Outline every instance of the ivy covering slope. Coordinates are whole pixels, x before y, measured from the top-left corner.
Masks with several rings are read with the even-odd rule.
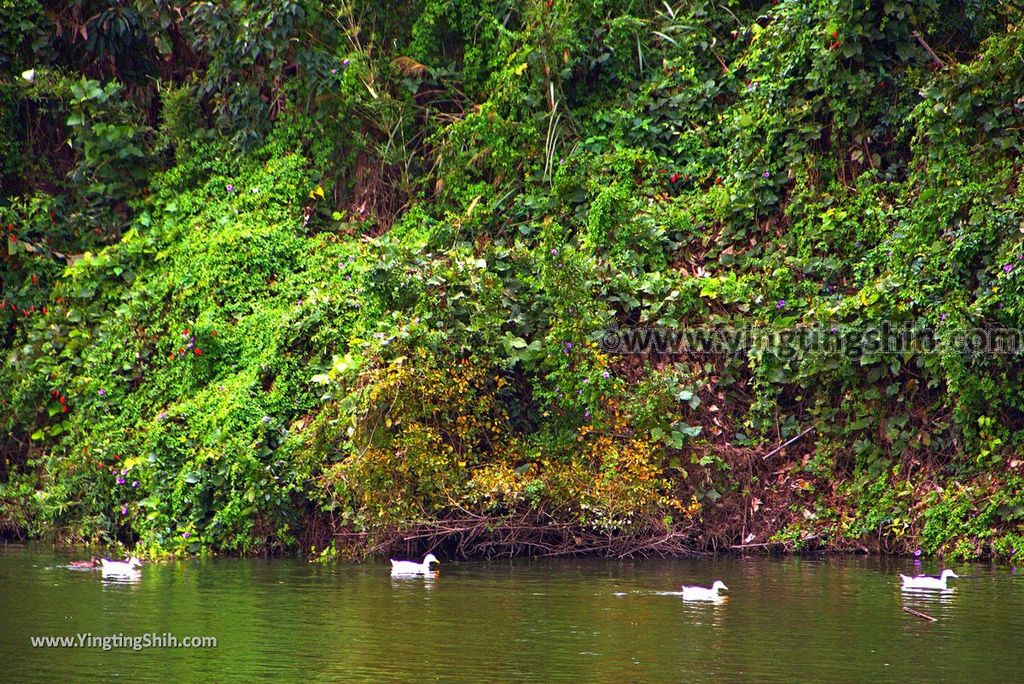
[[[1012,2],[925,0],[651,2],[640,0],[416,0],[379,2],[0,1],[0,169],[4,233],[0,392],[0,525],[6,533],[131,546],[148,553],[263,552],[361,553],[395,544],[441,545],[449,553],[671,553],[736,546],[845,549],[1014,557],[1024,550],[1024,398],[1020,353],[965,355],[954,351],[841,354],[760,350],[730,355],[613,355],[600,345],[607,331],[638,326],[862,329],[882,323],[926,329],[1024,328],[1024,198],[1018,182],[1024,145],[1024,13]]]

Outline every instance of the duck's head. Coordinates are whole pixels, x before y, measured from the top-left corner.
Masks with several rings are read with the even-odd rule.
[[[945,580],[948,578],[957,578],[959,577],[953,570],[949,569],[944,569],[941,575],[941,580]]]
[[[142,568],[142,562],[138,558],[133,556],[127,561],[129,565],[134,568]]]
[[[728,590],[728,588],[721,580],[716,580],[713,584],[711,588],[714,591],[724,590]]]
[[[440,561],[432,554],[427,554],[424,560],[424,565],[431,566],[429,565],[435,564],[440,565]]]

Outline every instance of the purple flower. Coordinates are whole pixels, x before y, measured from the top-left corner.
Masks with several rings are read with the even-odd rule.
[[[138,488],[139,487],[139,483],[138,480],[133,480],[131,485],[133,489],[134,488]]]
[[[776,305],[776,309],[783,309],[786,305],[786,301],[783,299],[779,299]]]
[[[187,531],[183,533],[183,538],[188,539],[190,536],[190,532]]]
[[[121,514],[123,515],[127,515],[128,511],[128,505],[124,503],[121,509]]]
[[[564,351],[567,355],[570,352],[573,346],[572,342],[566,342],[564,346]]]
[[[265,424],[267,424],[271,422],[271,418],[269,416],[265,416],[262,418],[262,422]]]
[[[342,62],[342,66],[347,68],[349,66],[350,62],[350,60],[346,58]]]
[[[1006,274],[1011,272],[1013,268],[1012,264],[1008,263],[1003,266],[1003,270]]]
[[[235,189],[233,185],[234,184],[228,183],[226,186],[226,190],[230,195],[230,193],[234,193]]]
[[[124,477],[119,475],[116,479],[116,484],[121,485],[125,484],[126,481]]]
[[[164,420],[166,417],[166,412],[161,412],[158,417],[158,420]]]
[[[858,240],[858,241],[855,242],[855,246],[859,248],[860,247],[862,246],[862,242]]]
[[[765,171],[763,175],[764,178],[766,179],[770,178],[770,173],[769,171]]]
[[[940,321],[945,321],[947,318],[947,314],[945,313],[941,313],[940,316]]]
[[[558,250],[554,248],[550,250],[550,254],[553,255],[557,256],[559,252],[558,251]]]
[[[106,394],[105,390],[101,388],[101,389],[98,390],[98,395],[102,397]]]
[[[610,372],[606,370],[602,372],[602,377],[607,379],[608,378],[610,377]]]
[[[920,557],[922,554],[922,552],[920,548],[916,548],[918,549],[915,549],[914,554],[915,557]]]
[[[338,73],[336,68],[332,68],[330,73],[333,75]]]

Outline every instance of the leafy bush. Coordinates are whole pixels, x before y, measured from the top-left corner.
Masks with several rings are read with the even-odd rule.
[[[0,101],[10,104],[1,175],[17,178],[0,203],[4,229],[2,413],[0,526],[171,553],[312,550],[324,558],[385,544],[406,529],[444,522],[542,520],[572,539],[672,539],[703,546],[755,543],[979,556],[1019,556],[1023,393],[1017,355],[863,349],[860,355],[762,348],[728,355],[610,354],[600,346],[606,331],[641,326],[828,330],[835,340],[884,322],[943,335],[965,328],[1022,327],[1023,209],[1019,190],[1023,68],[1019,10],[987,3],[816,0],[809,2],[423,2],[87,4],[103,30],[84,42],[47,22],[43,5],[28,3],[4,15]],[[6,71],[36,65],[32,82]]]

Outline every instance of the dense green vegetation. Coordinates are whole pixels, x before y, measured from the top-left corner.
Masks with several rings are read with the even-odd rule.
[[[148,553],[299,551],[330,556],[385,547],[409,532],[459,553],[552,551],[653,552],[738,545],[1012,556],[1022,553],[1024,388],[1020,355],[771,353],[695,356],[609,355],[599,343],[618,326],[822,326],[850,330],[884,321],[933,329],[1024,326],[1024,196],[1018,182],[1024,145],[1024,16],[1014,3],[979,0],[806,0],[661,3],[643,0],[407,0],[399,2],[0,0],[0,219],[4,228],[0,395],[0,523],[7,532],[134,546]]]

